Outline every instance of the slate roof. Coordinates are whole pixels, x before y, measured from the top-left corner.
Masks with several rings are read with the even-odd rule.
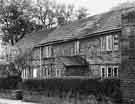
[[[87,64],[85,60],[78,56],[62,56],[64,57],[59,57],[60,61],[66,66],[68,67],[71,66],[86,66]]]
[[[49,43],[57,41],[73,39],[81,38],[85,36],[86,35],[90,35],[91,33],[91,35],[95,33],[100,32],[111,30],[117,29],[121,28],[121,12],[123,11],[119,10],[117,11],[112,11],[98,15],[92,16],[85,19],[84,19],[77,21],[74,22],[66,25],[63,25],[55,29],[54,31],[50,33],[48,37],[43,39],[39,44],[42,45],[42,44]]]
[[[27,35],[15,45],[20,48],[23,54],[25,52],[26,54],[26,50],[32,49],[33,47],[37,47],[41,45],[55,42],[60,41],[64,41],[72,39],[78,39],[82,38],[86,36],[92,36],[96,34],[94,33],[98,33],[112,30],[116,30],[116,29],[120,30],[121,26],[121,15],[124,10],[128,10],[132,8],[125,8],[127,9],[117,10],[116,10],[101,14],[92,16],[84,19],[75,21],[69,24],[63,25],[58,27],[52,31],[53,30],[47,31],[41,31],[32,33]]]
[[[42,31],[34,32],[26,35],[26,36],[17,43],[14,45],[20,49],[22,55],[25,53],[29,52],[31,49],[43,39],[48,37],[48,33],[53,30],[45,30],[47,31],[44,30]]]

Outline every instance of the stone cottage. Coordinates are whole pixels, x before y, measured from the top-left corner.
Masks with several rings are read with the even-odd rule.
[[[121,82],[121,89],[123,93],[123,98],[130,100],[131,99],[135,99],[135,41],[135,8],[128,8],[126,9],[116,10],[105,13],[98,15],[93,16],[68,24],[59,26],[50,33],[42,32],[46,36],[39,41],[35,44],[31,54],[32,57],[30,61],[30,66],[29,70],[27,68],[23,70],[22,78],[26,79],[36,78],[39,79],[61,77],[77,77],[100,78],[102,79],[107,78],[120,78]],[[37,33],[37,37],[38,35],[41,33]]]

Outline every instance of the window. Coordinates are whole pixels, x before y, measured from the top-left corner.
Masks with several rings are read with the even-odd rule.
[[[113,75],[114,77],[118,77],[118,66],[114,66],[113,69]]]
[[[101,40],[101,50],[105,50],[106,48],[106,37],[102,37]]]
[[[79,54],[79,50],[80,46],[79,48],[80,44],[79,40],[78,40],[76,41],[75,42],[75,48],[74,46],[75,50],[75,55]]]
[[[106,49],[107,51],[111,51],[112,49],[112,35],[108,35],[110,36],[106,36]]]
[[[61,69],[56,69],[56,77],[61,77]]]
[[[49,75],[49,69],[47,65],[45,67],[45,77],[47,77],[48,79]]]
[[[53,52],[52,47],[50,46],[46,46],[45,48],[44,46],[43,52],[43,56],[46,57],[51,57]]]
[[[112,77],[112,67],[110,65],[107,69],[107,77]]]
[[[119,46],[118,41],[119,43],[118,36],[119,35],[106,35],[108,36],[101,37],[101,50],[103,51],[107,51],[118,50]]]
[[[106,77],[106,68],[107,67],[103,66],[101,68],[101,77],[104,77],[102,78]]]
[[[120,68],[116,65],[105,65],[101,66],[101,77],[104,78],[118,77],[118,72],[119,74],[118,69]]]
[[[119,48],[119,42],[118,35],[114,35],[113,38],[113,50],[118,50]]]
[[[33,69],[33,78],[37,78],[37,72],[38,70],[37,69]]]

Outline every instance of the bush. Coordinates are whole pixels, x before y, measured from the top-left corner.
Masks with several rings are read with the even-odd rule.
[[[14,77],[9,77],[3,78],[5,77],[0,78],[0,89],[16,89],[18,86],[17,87],[18,83],[18,82],[22,81],[20,80],[22,79],[16,76],[12,76]]]
[[[66,92],[66,95],[70,90],[74,96],[77,93],[88,96],[86,95],[92,94],[99,97],[100,96],[107,96],[114,99],[119,100],[121,98],[120,85],[120,81],[117,79],[107,79],[103,80],[95,79],[82,78],[84,79],[74,78],[53,78],[51,79],[47,79],[39,80],[35,79],[29,80],[24,80],[23,83],[23,88],[26,90],[42,90],[52,92],[54,95],[57,91],[59,95],[60,94],[63,94],[61,93]]]

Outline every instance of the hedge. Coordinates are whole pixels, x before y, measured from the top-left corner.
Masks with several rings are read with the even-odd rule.
[[[16,76],[11,76],[13,77],[9,76],[11,77],[1,77],[0,80],[0,89],[17,89],[18,87],[18,82],[22,81],[21,80],[21,78]]]
[[[51,79],[47,79],[39,80],[35,79],[29,80],[24,80],[22,84],[24,89],[27,90],[34,90],[49,91],[53,93],[55,93],[55,91],[58,91],[59,93],[71,91],[74,93],[77,93],[75,92],[82,94],[88,95],[89,94],[93,94],[97,96],[102,95],[102,96],[106,96],[117,99],[118,101],[121,97],[120,86],[120,80],[118,79],[107,79],[103,80],[95,79],[91,79],[85,78],[87,79],[77,78],[53,78]]]

